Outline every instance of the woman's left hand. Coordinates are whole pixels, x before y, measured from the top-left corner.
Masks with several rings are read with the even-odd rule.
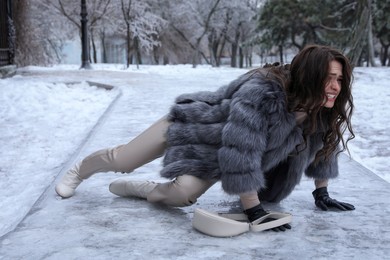
[[[315,200],[315,202],[316,206],[325,211],[326,211],[330,208],[336,208],[343,211],[352,210],[356,209],[353,205],[330,198],[329,195],[327,191],[327,187],[321,187],[323,188],[318,188],[312,193]]]

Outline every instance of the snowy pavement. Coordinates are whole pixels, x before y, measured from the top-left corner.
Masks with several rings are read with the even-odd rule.
[[[108,191],[108,183],[123,175],[112,173],[101,173],[93,176],[80,185],[74,197],[64,200],[55,195],[54,185],[69,166],[95,150],[127,142],[166,113],[174,98],[180,93],[211,89],[227,82],[243,72],[222,71],[214,76],[200,74],[190,78],[183,76],[153,73],[127,73],[103,71],[84,71],[62,72],[48,71],[26,73],[24,77],[36,80],[42,78],[46,80],[82,82],[88,80],[117,86],[121,93],[109,108],[86,139],[77,141],[82,145],[73,156],[62,162],[61,167],[52,169],[53,176],[46,184],[47,188],[25,217],[15,229],[0,238],[0,259],[274,259],[387,259],[390,252],[390,201],[390,184],[344,155],[340,157],[340,177],[330,183],[329,191],[333,197],[354,204],[357,210],[349,212],[323,212],[315,208],[311,193],[313,189],[312,181],[304,178],[291,196],[279,204],[267,204],[264,208],[293,213],[292,230],[282,233],[269,232],[249,233],[230,238],[214,238],[201,234],[192,228],[191,221],[195,208],[224,212],[240,210],[237,197],[225,195],[217,184],[204,194],[195,205],[185,208],[171,208],[160,205],[153,205],[138,199],[119,198]],[[150,179],[163,181],[158,175],[160,161],[156,160],[124,177],[134,179]]]

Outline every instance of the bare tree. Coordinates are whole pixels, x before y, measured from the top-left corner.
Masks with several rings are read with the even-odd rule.
[[[212,18],[216,13],[220,0],[215,0],[211,1],[205,0],[188,1],[182,0],[180,1],[175,1],[176,5],[172,6],[171,12],[172,16],[170,20],[170,25],[184,41],[188,43],[193,50],[192,63],[194,68],[201,62],[200,55],[208,63],[210,63],[207,57],[202,50],[202,43],[207,33],[209,32]]]
[[[179,0],[146,0],[151,8],[151,12],[159,16],[165,21],[165,25],[161,29],[158,37],[161,44],[153,47],[152,54],[152,64],[158,64],[160,63],[165,64],[191,63],[192,57],[192,48],[175,29],[173,29],[174,24],[173,19],[175,13],[174,11],[178,5]]]
[[[241,69],[243,66],[243,61],[246,60],[247,62],[247,66],[250,66],[251,60],[252,41],[256,34],[255,30],[256,28],[256,17],[259,12],[259,2],[251,0],[244,0],[246,1],[234,2],[236,1],[228,2],[227,9],[231,16],[231,20],[226,36],[228,41],[231,45],[231,67],[237,67],[237,57],[239,57],[238,65]]]
[[[348,55],[350,59],[352,64],[356,66],[359,65],[359,61],[361,58],[364,48],[368,47],[369,60],[370,60],[372,66],[375,66],[374,59],[373,46],[372,31],[371,4],[371,0],[357,0],[357,6],[356,17],[358,18],[355,23],[353,33],[348,45],[350,49]]]
[[[367,0],[367,3],[369,11],[368,27],[367,30],[368,31],[367,36],[368,47],[369,61],[371,65],[371,66],[376,67],[374,52],[373,39],[372,17],[372,0]]]
[[[226,45],[228,42],[228,35],[230,27],[234,26],[232,23],[234,11],[230,7],[232,2],[231,1],[227,2],[221,2],[216,12],[213,16],[211,21],[207,35],[209,52],[210,58],[210,62],[212,66],[220,66],[222,57],[225,53]]]
[[[380,53],[380,61],[382,66],[386,66],[386,61],[388,66],[390,66],[389,52],[390,46],[390,15],[389,17],[390,9],[390,1],[385,1],[377,0],[372,3],[374,8],[373,9],[373,32],[378,40],[381,46]]]
[[[15,62],[18,66],[37,65],[47,65],[60,62],[62,58],[61,53],[61,49],[65,40],[71,37],[72,33],[65,21],[52,13],[50,11],[41,1],[36,0],[26,1],[19,0],[13,1],[14,7],[13,9],[18,11],[14,13],[14,19],[16,42]]]
[[[141,56],[141,50],[148,52],[152,51],[153,48],[160,45],[159,34],[162,29],[165,25],[165,21],[160,17],[150,12],[150,7],[147,2],[139,0],[121,0],[121,9],[123,17],[123,20],[126,26],[127,55],[127,68],[131,64],[132,50],[134,50],[135,58],[137,66],[142,63]]]
[[[111,0],[98,0],[94,1],[88,1],[88,5],[87,9],[88,13],[88,27],[90,38],[89,36],[90,41],[92,53],[93,62],[97,63],[97,52],[95,36],[95,31],[100,25],[103,20],[108,18],[106,15],[109,9],[110,4]],[[80,39],[81,39],[81,31],[80,10],[81,6],[79,2],[76,3],[72,0],[59,0],[55,1],[47,0],[42,1],[49,9],[58,14],[67,18],[78,30]]]
[[[109,7],[110,7],[111,0],[99,0],[97,1],[92,1],[91,6],[90,4],[90,9],[93,10],[92,14],[89,19],[90,19],[90,28],[89,26],[91,45],[92,45],[93,61],[95,63],[97,63],[97,50],[95,37],[96,33],[102,25],[101,25],[108,17],[107,15],[110,9]]]

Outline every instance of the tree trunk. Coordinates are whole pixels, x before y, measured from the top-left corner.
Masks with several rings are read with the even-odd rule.
[[[388,50],[390,46],[390,45],[387,45],[382,47],[381,63],[382,66],[386,66],[386,62],[388,59]],[[390,63],[390,60],[389,61]]]
[[[135,37],[133,41],[134,43],[134,49],[136,61],[137,69],[138,69],[140,64],[142,64],[141,55],[139,45],[139,38],[137,37]]]
[[[163,57],[163,65],[165,65],[169,64],[169,57],[165,55]]]
[[[390,44],[386,45],[382,45],[382,49],[381,53],[382,51],[381,58],[381,64],[382,66],[386,66],[386,61],[388,61],[387,67],[388,66],[390,66],[390,62],[388,50],[389,50]]]
[[[192,59],[192,67],[195,68],[197,67],[198,63],[197,61],[199,56],[198,53],[199,55],[199,51],[197,47],[194,51]]]
[[[159,55],[159,48],[155,46],[153,47],[152,58],[152,64],[158,65],[159,63],[160,56]]]
[[[107,52],[106,48],[107,48],[105,40],[105,34],[104,30],[101,34],[102,51],[102,63],[107,63]]]
[[[352,38],[347,46],[351,46],[351,48],[347,55],[349,58],[353,66],[359,65],[358,64],[363,51],[364,46],[366,45],[367,35],[367,27],[369,20],[369,15],[368,2],[369,0],[358,0],[358,6],[356,16],[359,18],[355,24],[353,31]]]
[[[281,65],[283,62],[283,46],[281,45],[279,45],[279,48],[280,60]]]
[[[217,47],[214,46],[218,43],[212,42],[209,44],[210,61],[212,66],[212,67],[216,67],[217,65]]]
[[[369,13],[368,30],[368,51],[369,60],[372,67],[376,67],[375,59],[373,42],[372,25],[372,18],[371,5],[371,1],[373,0],[367,0],[369,9]]]
[[[252,47],[246,47],[246,55],[245,53],[246,61],[246,68],[251,67],[252,67],[252,55],[253,51]]]
[[[202,35],[202,38],[198,38],[196,42],[195,48],[193,56],[193,58],[192,62],[193,68],[196,68],[199,63],[200,51],[200,44],[201,40],[203,37]]]
[[[128,69],[131,63],[131,42],[130,31],[129,24],[127,24],[127,34],[126,39],[127,47],[126,54],[127,52],[126,59],[126,65]]]
[[[217,63],[216,61],[217,67],[220,67],[221,63],[221,59],[222,59],[223,52],[225,48],[226,41],[224,37],[220,45],[219,44],[219,48],[217,56]]]
[[[96,46],[94,38],[93,30],[91,30],[90,34],[91,38],[90,36],[92,46],[93,62],[96,63],[97,63],[97,53]]]
[[[239,47],[239,68],[243,68],[244,58],[242,47]]]
[[[237,66],[237,57],[238,45],[236,43],[232,43],[231,48],[232,53],[231,56],[231,67],[236,68]]]

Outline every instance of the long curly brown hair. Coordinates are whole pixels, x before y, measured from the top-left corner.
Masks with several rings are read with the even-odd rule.
[[[294,57],[290,66],[290,79],[285,84],[288,102],[290,111],[303,111],[307,113],[309,124],[305,124],[306,126],[304,130],[305,137],[316,132],[319,126],[317,122],[321,122],[324,117],[328,126],[325,126],[326,132],[323,138],[324,146],[316,155],[316,163],[321,158],[329,159],[330,155],[335,152],[339,153],[346,150],[348,151],[347,143],[355,137],[351,123],[351,118],[354,108],[351,90],[352,79],[352,68],[348,59],[339,51],[328,46],[314,45],[307,46]],[[326,98],[325,87],[329,79],[329,70],[330,62],[336,60],[342,65],[342,73],[341,90],[332,108],[327,108],[323,106],[324,102]],[[342,138],[346,129],[348,129],[349,135],[346,141]],[[340,142],[342,147],[339,147]]]

